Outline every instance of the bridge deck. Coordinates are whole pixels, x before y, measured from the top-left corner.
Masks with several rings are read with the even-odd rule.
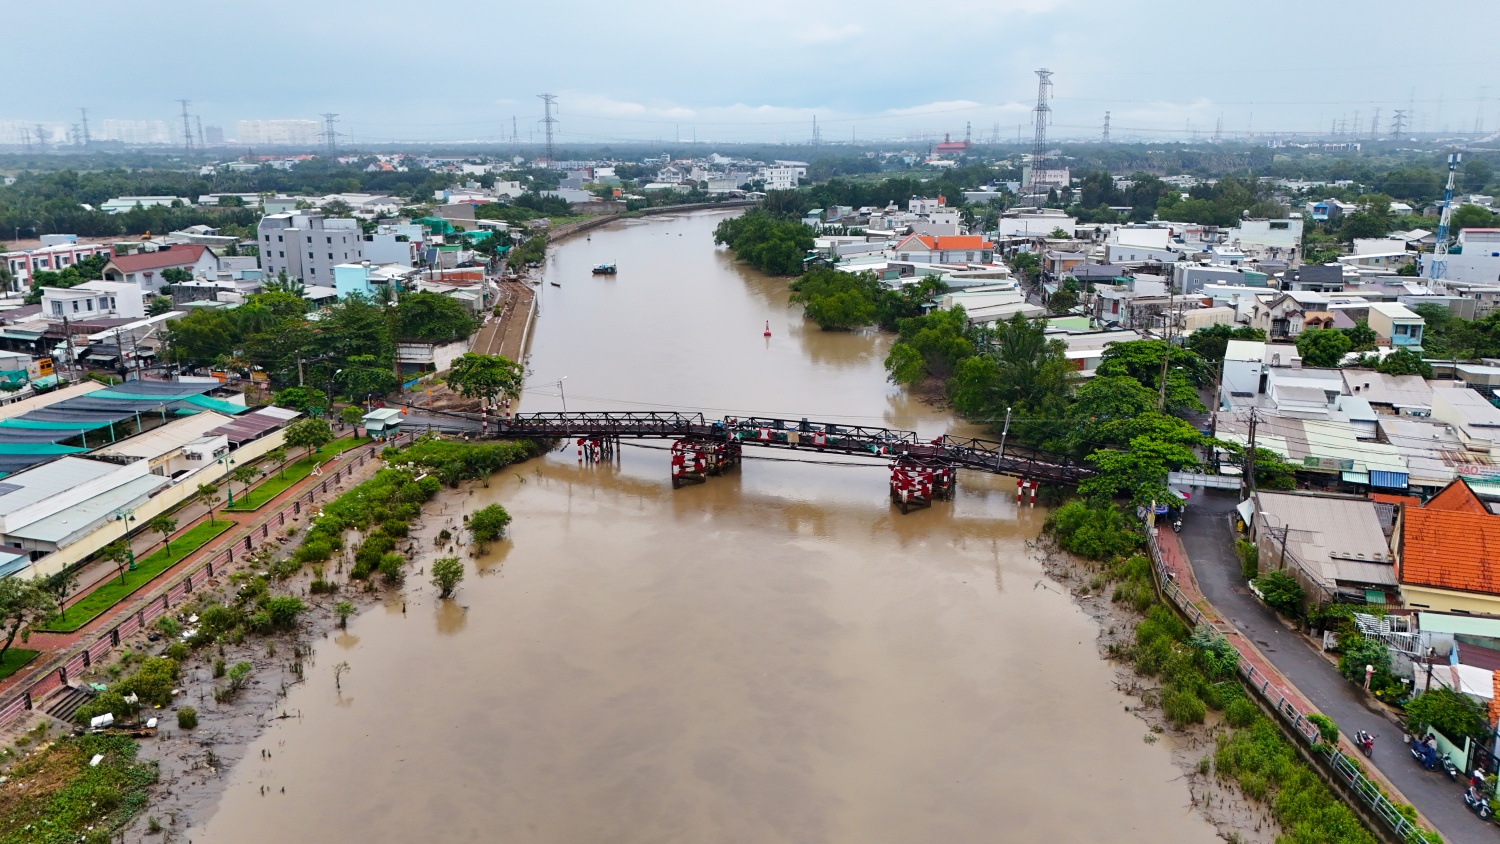
[[[746,446],[800,449],[841,454],[882,457],[905,457],[923,462],[1065,484],[1075,484],[1093,474],[1093,470],[1068,458],[1017,446],[984,439],[945,436],[926,441],[910,430],[766,417],[707,419],[700,413],[658,412],[574,412],[527,414],[486,420],[484,435],[499,438],[555,438],[700,439],[714,441],[737,441]],[[455,427],[466,432],[478,432],[479,418],[464,414],[464,424]]]

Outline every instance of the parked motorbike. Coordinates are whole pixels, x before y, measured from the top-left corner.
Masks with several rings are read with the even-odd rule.
[[[1409,737],[1410,754],[1428,770],[1435,770],[1439,767],[1438,754],[1435,748],[1418,737]]]
[[[1491,815],[1490,803],[1488,797],[1480,792],[1476,787],[1471,787],[1463,793],[1463,799],[1467,807],[1482,819],[1488,819]]]
[[[1367,758],[1371,758],[1373,754],[1373,748],[1376,736],[1363,730],[1358,730],[1354,738],[1354,742],[1360,750]]]
[[[1443,753],[1440,758],[1440,763],[1444,772],[1449,776],[1450,780],[1456,781],[1459,771],[1458,767],[1452,761],[1449,753]]]
[[[1171,524],[1172,528],[1175,533],[1180,533],[1182,526],[1182,520],[1180,515],[1173,520]]]

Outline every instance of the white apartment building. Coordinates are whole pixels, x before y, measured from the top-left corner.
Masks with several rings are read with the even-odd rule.
[[[798,168],[790,166],[772,166],[759,169],[757,177],[764,182],[764,190],[786,190],[796,188],[799,183]]]
[[[261,267],[268,278],[274,278],[282,272],[307,284],[332,287],[334,278],[333,266],[364,260],[362,231],[357,221],[351,218],[330,218],[314,213],[269,214],[261,219],[257,230]]]
[[[242,144],[260,145],[305,146],[316,144],[319,140],[321,127],[317,121],[296,119],[285,119],[281,120],[240,120],[237,124],[238,141]]]

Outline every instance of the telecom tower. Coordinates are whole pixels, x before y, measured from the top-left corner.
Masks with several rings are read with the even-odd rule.
[[[1441,282],[1445,275],[1448,251],[1448,237],[1453,207],[1452,202],[1457,170],[1462,154],[1455,152],[1448,155],[1448,175],[1439,226],[1436,237],[1432,258],[1429,264],[1427,278],[1438,283],[1434,287],[1436,293],[1443,294],[1444,286]]]
[[[188,108],[190,101],[186,99],[181,99],[178,101],[181,105],[182,110],[181,114],[183,129],[184,150],[192,151],[193,141]]]
[[[546,158],[550,163],[554,158],[554,126],[558,121],[553,115],[552,110],[557,102],[554,94],[539,94],[538,97],[544,101],[544,117],[542,121],[545,127],[545,144]]]
[[[1033,111],[1034,117],[1034,140],[1031,160],[1030,201],[1039,208],[1045,200],[1046,193],[1045,186],[1045,177],[1048,146],[1046,133],[1051,111],[1049,101],[1052,86],[1050,70],[1045,68],[1034,71],[1039,79],[1037,103]]]
[[[334,125],[340,114],[334,113],[321,113],[320,116],[324,119],[325,128],[323,133],[321,133],[324,139],[327,153],[331,157],[336,154],[336,150],[337,138],[340,133],[335,130]]]
[[[1104,118],[1101,142],[1106,144],[1110,142],[1110,125],[1111,113],[1106,111]]]
[[[87,108],[80,107],[81,117],[81,138],[83,146],[88,147],[91,142],[88,121]]]

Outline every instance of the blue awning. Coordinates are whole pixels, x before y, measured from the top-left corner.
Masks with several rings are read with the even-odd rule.
[[[1376,487],[1396,489],[1406,489],[1408,485],[1408,473],[1377,470],[1369,471],[1371,485]]]

